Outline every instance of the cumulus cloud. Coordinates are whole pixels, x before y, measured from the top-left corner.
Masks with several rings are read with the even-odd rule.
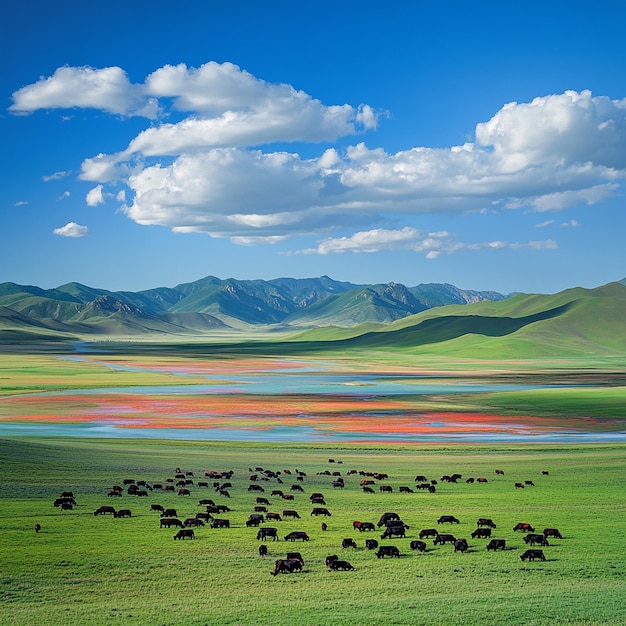
[[[125,72],[119,67],[96,69],[89,67],[71,67],[65,66],[57,69],[52,76],[40,78],[36,83],[25,86],[13,94],[13,103],[9,108],[10,112],[26,114],[42,109],[91,108],[125,116],[139,116],[154,118],[159,110],[155,99],[147,97],[142,86],[131,84]]]
[[[93,207],[98,205],[104,203],[103,190],[103,185],[98,185],[87,193],[86,197],[86,201],[87,205]]]
[[[140,224],[165,226],[179,233],[201,232],[247,245],[260,242],[276,242],[295,235],[328,234],[333,228],[358,233],[349,238],[329,238],[318,250],[382,245],[385,236],[391,248],[403,247],[406,231],[376,230],[374,226],[426,214],[459,213],[490,213],[519,209],[542,213],[560,211],[579,204],[595,205],[619,194],[626,171],[626,101],[573,91],[539,97],[527,103],[507,103],[489,119],[476,125],[473,140],[446,148],[417,147],[393,153],[358,140],[344,150],[323,144],[317,154],[308,147],[306,159],[295,150],[277,151],[276,143],[326,143],[376,129],[384,113],[366,104],[326,104],[290,85],[265,82],[231,63],[209,62],[195,69],[184,64],[163,66],[147,76],[142,84],[132,84],[122,68],[62,68],[13,94],[12,112],[30,112],[40,108],[90,107],[120,115],[145,115],[154,121],[114,154],[100,154],[83,160],[79,179],[99,184],[87,198],[97,205],[107,196],[101,187],[108,183],[125,184],[129,193],[118,197],[127,216]],[[431,256],[451,251],[451,241],[426,235],[412,244]],[[476,245],[495,249],[514,245],[495,241]],[[521,246],[551,248],[550,241]]]
[[[54,229],[53,233],[62,237],[79,238],[87,236],[89,234],[89,230],[86,226],[80,225],[74,222],[69,222],[64,226]]]

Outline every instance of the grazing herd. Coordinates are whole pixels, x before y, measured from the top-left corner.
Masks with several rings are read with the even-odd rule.
[[[267,542],[315,542],[320,537],[300,529],[279,534],[279,526],[265,526],[266,522],[292,523],[302,519],[297,509],[284,509],[280,512],[267,510],[273,506],[270,498],[278,498],[282,501],[297,502],[293,492],[305,494],[306,473],[295,469],[296,481],[287,493],[280,488],[272,489],[269,497],[258,495],[267,492],[263,484],[273,481],[283,486],[285,477],[292,474],[292,470],[270,470],[257,467],[249,469],[247,491],[254,495],[253,510],[243,525],[256,530],[256,537],[259,557],[267,557],[270,553]],[[352,521],[352,530],[369,535],[364,542],[365,551],[373,551],[377,559],[405,557],[397,545],[381,545],[370,533],[380,532],[380,541],[409,539],[408,546],[411,552],[427,553],[447,544],[457,553],[476,552],[477,544],[470,545],[466,539],[450,532],[439,532],[442,525],[463,527],[462,520],[449,513],[439,515],[432,527],[413,530],[394,510],[381,513],[378,522],[358,520]],[[217,517],[231,513],[231,508],[210,498],[201,498],[198,505],[206,508],[190,517],[179,516],[175,508],[151,502],[149,511],[159,514],[159,528],[177,528],[174,540],[197,539],[196,532],[206,526],[212,529],[231,529],[231,517]],[[174,491],[180,498],[190,497],[194,487],[193,472],[176,469],[173,478],[167,478],[162,484],[126,479],[106,491],[107,497],[144,496],[150,492],[152,497]],[[519,556],[522,562],[547,560],[542,548],[550,545],[548,539],[564,539],[558,528],[546,527],[539,534],[529,522],[519,522],[512,529],[513,533],[523,533],[523,542],[529,547]],[[376,493],[373,486],[390,478],[386,473],[349,470],[347,476],[357,475],[363,479],[352,485],[343,478],[340,471],[317,472],[317,477],[330,476],[332,489],[349,489],[351,485],[365,493]],[[385,495],[394,493],[413,494],[422,491],[437,493],[437,483],[456,483],[463,479],[461,474],[446,474],[437,482],[419,473],[415,478],[415,487],[400,486],[396,491],[388,484],[378,485],[379,498],[386,499],[396,497]],[[483,545],[487,552],[510,551],[505,538],[492,538],[497,531],[497,524],[490,517],[479,517],[470,535],[472,541],[488,540]],[[236,472],[209,470],[203,475],[210,480],[198,481],[197,488],[213,489],[218,497],[229,498]],[[285,558],[276,559],[271,576],[303,572],[304,560],[300,552],[287,552]],[[327,498],[322,492],[313,492],[308,498],[312,506],[309,517],[333,518],[321,523],[321,532],[327,531],[334,518],[326,503]],[[115,518],[133,518],[130,507],[118,509],[110,505],[101,505],[93,513],[94,517],[109,515]],[[352,571],[356,568],[350,562],[330,554],[325,561],[328,571]],[[64,491],[52,504],[64,511],[71,511],[77,504],[73,492]],[[359,550],[354,537],[343,537],[340,550]],[[467,485],[488,483],[487,478],[465,479]],[[534,480],[514,483],[515,488],[534,486]],[[504,476],[503,470],[495,470],[496,476]],[[433,548],[429,550],[426,539],[431,540]],[[38,533],[41,527],[38,523],[34,528]],[[333,530],[349,529],[344,525]],[[319,486],[321,478],[316,478],[314,482]],[[341,463],[330,458],[328,463]],[[237,528],[243,526],[234,519]]]

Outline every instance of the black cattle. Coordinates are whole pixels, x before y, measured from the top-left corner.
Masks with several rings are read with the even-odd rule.
[[[264,505],[257,505],[255,506],[254,507],[254,511],[257,512],[267,512],[267,507]]]
[[[426,476],[422,475],[417,475],[414,480],[415,482],[426,483],[428,480]]]
[[[249,518],[246,522],[246,527],[256,527],[260,525],[264,520],[263,515],[254,514],[249,516]]]
[[[203,481],[199,481],[198,483],[198,487],[203,488],[208,488],[208,482]]]
[[[110,514],[114,515],[116,511],[114,507],[110,506],[101,506],[95,511],[94,512],[94,516],[95,516],[103,514]]]
[[[401,520],[398,514],[394,512],[385,512],[381,517],[377,525],[379,528],[387,525],[389,521],[397,520]]]
[[[332,560],[328,566],[330,570],[335,571],[340,571],[338,570],[347,571],[352,571],[355,569],[348,561],[336,559]]]
[[[429,529],[422,529],[419,534],[419,538],[421,539],[433,536],[435,537],[439,534],[437,529],[433,528]]]
[[[326,557],[325,562],[326,566],[329,567],[331,562],[335,560],[338,560],[338,556],[336,555],[330,555]]]
[[[309,498],[311,501],[312,503],[314,499],[322,499],[323,501],[324,497],[322,493],[315,492],[317,493],[312,493]]]
[[[186,488],[180,488],[178,492],[178,496],[190,496],[190,490]]]
[[[304,560],[301,553],[292,551],[293,552],[287,552],[286,554],[286,558],[291,560],[295,559],[299,560],[304,566]]]
[[[154,511],[164,512],[164,508],[162,505],[158,504],[151,504],[151,510]]]
[[[200,518],[194,517],[196,518],[187,518],[183,523],[184,527],[201,527],[205,525],[205,524]]]
[[[357,529],[361,532],[370,531],[374,531],[376,528],[374,524],[370,522],[361,522]]]
[[[533,486],[535,486],[533,481],[531,480],[525,480],[524,483],[526,485],[535,487]]]
[[[161,518],[160,523],[160,527],[163,528],[169,528],[172,526],[174,526],[182,528],[183,526],[183,522],[176,518]]]
[[[381,534],[381,539],[385,539],[392,536],[405,537],[405,529],[408,527],[404,524],[389,524],[386,528],[383,534]]]
[[[107,497],[122,497],[122,492],[114,490],[112,490],[107,493]]]
[[[549,472],[547,471],[542,471],[542,473],[541,471],[542,475],[549,475]]]
[[[266,520],[282,521],[280,514],[271,512],[266,513]]]
[[[293,484],[291,487],[291,490],[293,491],[302,492],[303,494],[304,490],[303,487],[301,485],[297,484]]]
[[[166,509],[164,509],[161,513],[161,517],[176,517],[177,513],[176,509],[170,508]]]
[[[489,527],[494,529],[496,528],[496,524],[489,518],[479,518],[477,521],[477,526],[484,526]]]
[[[61,497],[56,499],[53,503],[54,507],[62,507],[63,504],[68,504],[75,505],[77,504],[74,498],[72,497]]]
[[[210,527],[214,529],[217,528],[230,528],[230,521],[227,519],[222,519],[216,518],[211,521]]]
[[[543,530],[543,534],[546,538],[549,537],[554,537],[559,539],[563,538],[561,534],[558,529],[554,528],[546,528]]]
[[[311,498],[311,503],[314,504],[322,505],[326,505],[326,503],[323,497],[313,497],[315,498]]]
[[[275,575],[279,573],[292,573],[298,571],[302,571],[302,564],[300,560],[294,559],[280,559],[276,561],[275,568],[270,574],[275,576]]]
[[[210,513],[206,512],[197,512],[195,518],[207,521],[214,519]]]
[[[256,503],[260,505],[265,505],[269,506],[270,504],[269,500],[267,498],[263,497],[257,497],[256,499]]]
[[[529,532],[533,532],[536,530],[530,524],[526,523],[518,523],[513,529],[513,531]]]
[[[273,490],[270,495],[274,497],[281,497],[284,495],[283,491],[279,490]]]
[[[380,546],[379,550],[375,553],[378,559],[382,558],[386,556],[398,558],[400,557],[399,549],[395,546]]]
[[[253,484],[248,487],[248,491],[264,492],[265,491],[263,487],[259,485],[255,484]]]
[[[526,550],[520,557],[521,560],[524,561],[527,559],[531,561],[538,559],[542,561],[546,561],[545,556],[542,550]]]
[[[321,525],[321,530],[323,531],[327,531],[328,527],[327,523],[323,522]]]
[[[297,540],[308,541],[310,539],[307,533],[302,531],[293,531],[284,537],[284,541],[291,541],[293,542]]]
[[[545,535],[541,534],[536,534],[530,533],[525,535],[523,539],[526,544],[533,546],[537,544],[544,546],[548,546],[549,544],[547,539]]]
[[[447,523],[451,523],[460,524],[459,520],[455,517],[451,515],[442,515],[437,521],[438,524]]]
[[[174,536],[174,540],[181,539],[179,540],[190,539],[194,539],[194,531],[191,529],[180,529]]]
[[[502,470],[496,469],[495,472],[496,475],[504,475],[504,471]]]
[[[414,540],[410,542],[410,549],[412,550],[416,550],[422,552],[426,551],[426,543],[422,541],[416,540]]]
[[[399,488],[399,492],[402,493],[414,493],[414,491],[410,488],[406,486],[400,486]]]
[[[454,543],[454,549],[455,553],[460,552],[464,553],[468,549],[468,545],[466,540],[464,539],[457,539]]]
[[[73,509],[73,505],[69,502],[63,502],[62,504],[61,502],[60,509],[63,510],[71,510]]]
[[[267,545],[263,544],[259,546],[259,555],[262,557],[267,556],[268,552],[268,550]]]
[[[379,487],[379,491],[382,493],[389,493],[393,492],[393,490],[391,486],[389,485],[382,485]]]
[[[342,549],[352,548],[356,549],[357,547],[356,542],[351,538],[344,538],[342,541]]]
[[[61,492],[60,496],[66,498],[74,498],[74,495],[72,491],[64,491],[62,492]]]
[[[364,493],[375,493],[375,492],[371,487],[365,486],[362,489]]]
[[[311,516],[317,516],[322,515],[327,516],[331,516],[331,514],[328,510],[327,508],[318,507],[314,507],[311,513]]]
[[[210,499],[201,499],[203,500],[199,500],[199,505],[206,505],[215,506],[215,504],[214,500]]]
[[[379,545],[377,540],[371,539],[367,539],[365,542],[365,547],[368,551],[369,550],[377,549]]]
[[[271,527],[260,527],[257,533],[257,540],[261,540],[265,541],[270,536],[274,542],[278,540],[277,528]]]
[[[504,539],[491,539],[486,548],[488,551],[492,550],[496,551],[498,549],[506,550],[506,543]]]
[[[291,517],[298,519],[300,519],[300,517],[297,511],[293,510],[283,510],[282,515],[284,518]]]
[[[515,485],[514,485],[516,489],[523,489],[525,487],[523,483],[517,482],[516,481]]]
[[[438,534],[434,541],[434,545],[444,545],[445,543],[449,543],[453,544],[456,540],[455,536],[451,534]]]
[[[474,538],[491,538],[491,528],[478,528],[473,532],[471,533],[471,537]]]
[[[130,510],[126,509],[122,509],[117,511],[113,514],[115,518],[120,518],[131,517],[132,515]]]

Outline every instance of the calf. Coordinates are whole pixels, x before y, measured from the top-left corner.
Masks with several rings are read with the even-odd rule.
[[[410,549],[412,550],[416,550],[421,552],[425,552],[426,548],[426,543],[422,541],[416,540],[414,540],[410,542]]]
[[[267,556],[268,552],[268,550],[267,545],[263,544],[259,546],[259,555],[262,557]]]
[[[342,549],[352,548],[356,549],[357,547],[356,542],[351,538],[344,538],[342,541]]]
[[[377,549],[379,544],[377,540],[369,539],[368,538],[365,542],[365,547],[368,551],[369,550]]]
[[[545,556],[542,550],[526,550],[520,557],[521,560],[524,561],[527,559],[531,561],[538,559],[542,561],[546,561]]]

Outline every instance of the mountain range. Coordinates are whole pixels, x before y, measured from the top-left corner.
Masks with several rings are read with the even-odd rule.
[[[7,282],[0,284],[0,332],[3,339],[18,338],[27,335],[44,337],[60,335],[109,335],[202,334],[208,331],[262,327],[287,328],[295,329],[328,326],[348,328],[365,323],[386,324],[439,306],[503,300],[509,296],[491,291],[473,291],[460,289],[449,284],[423,284],[410,288],[398,283],[362,285],[336,281],[326,276],[306,279],[282,278],[267,281],[224,279],[210,276],[171,288],[163,287],[137,292],[120,291],[114,292],[72,282],[49,290]]]

